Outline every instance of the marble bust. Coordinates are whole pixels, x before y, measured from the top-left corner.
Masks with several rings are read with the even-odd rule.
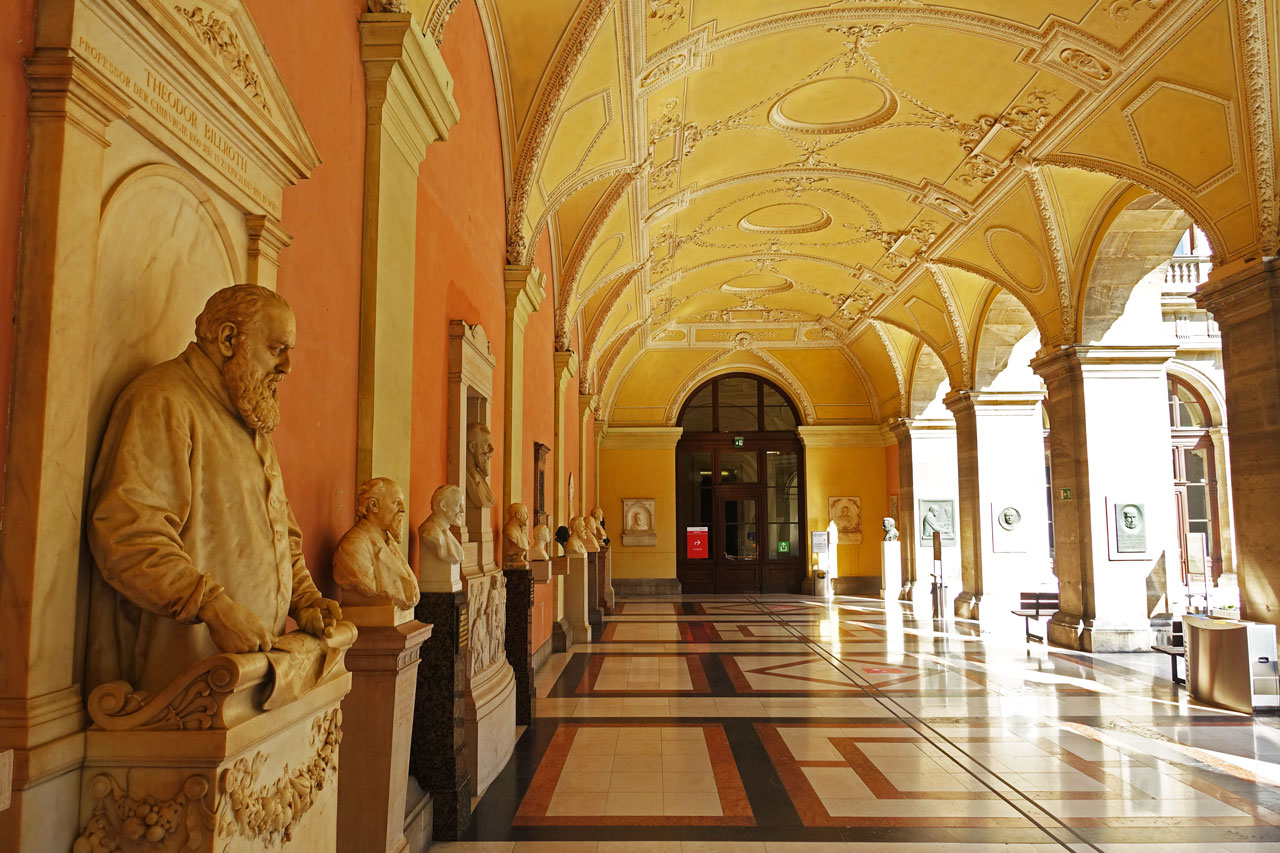
[[[528,528],[529,514],[526,506],[521,503],[513,503],[507,509],[507,521],[504,527],[504,567],[515,568],[526,568],[530,547]]]
[[[604,526],[604,514],[602,508],[596,507],[591,512],[588,518],[588,525],[589,531],[601,546],[607,545],[609,541]]]
[[[899,532],[896,527],[896,521],[891,517],[884,517],[882,524],[884,532],[884,541],[890,542],[899,540]]]
[[[469,425],[467,432],[467,441],[466,492],[468,503],[474,508],[485,508],[494,505],[494,497],[489,483],[490,461],[494,452],[491,431],[485,424],[477,422]]]
[[[455,485],[445,485],[436,489],[431,498],[432,512],[419,528],[419,588],[424,592],[453,592],[461,590],[460,565],[466,555],[462,545],[452,532],[451,527],[463,527],[465,523],[465,499],[462,489]]]
[[[552,540],[551,530],[546,522],[546,516],[544,512],[540,516],[540,521],[533,530],[529,555],[530,560],[546,560],[551,559],[546,547]]]
[[[358,521],[339,541],[333,559],[333,579],[343,591],[343,603],[365,605],[392,604],[401,609],[411,608],[417,603],[419,596],[418,582],[400,548],[406,512],[403,491],[394,481],[386,478],[375,478],[362,483],[356,493]]]
[[[568,540],[564,547],[566,555],[586,556],[587,551],[585,526],[582,518],[575,516],[570,519]]]
[[[312,580],[303,556],[301,535],[287,499],[271,434],[280,421],[277,386],[289,374],[296,337],[294,314],[284,298],[261,286],[244,284],[214,292],[195,322],[195,340],[176,358],[143,371],[122,392],[113,406],[95,466],[87,504],[87,540],[99,571],[93,581],[87,680],[90,686],[122,678],[135,689],[155,694],[195,662],[220,652],[237,653],[271,650],[292,616],[304,633],[330,637],[342,615],[337,602],[324,598]]]

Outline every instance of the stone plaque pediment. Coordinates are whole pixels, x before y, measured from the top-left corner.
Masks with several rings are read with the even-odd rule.
[[[100,75],[101,79],[132,104],[127,120],[221,187],[244,211],[280,217],[282,189],[309,175],[319,163],[319,156],[243,0],[77,0],[68,46]]]

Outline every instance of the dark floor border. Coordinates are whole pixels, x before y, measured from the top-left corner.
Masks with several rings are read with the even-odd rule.
[[[641,596],[682,595],[682,586],[677,578],[621,578],[614,576],[611,581],[616,596]]]

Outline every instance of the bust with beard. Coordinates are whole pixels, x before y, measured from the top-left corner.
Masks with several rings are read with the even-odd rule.
[[[494,497],[489,483],[490,461],[494,451],[489,428],[482,423],[477,422],[469,425],[467,432],[467,471],[466,492],[469,505],[476,508],[485,508],[494,505]]]
[[[88,503],[88,542],[97,566],[91,596],[87,686],[123,678],[137,690],[157,693],[194,662],[219,652],[269,651],[292,616],[301,629],[316,636],[330,635],[342,614],[336,602],[321,597],[303,559],[301,534],[286,497],[271,433],[280,421],[277,385],[290,371],[296,330],[292,311],[280,295],[256,285],[238,285],[215,292],[196,321],[196,338],[179,357],[144,371],[125,387],[113,406],[93,474]]]
[[[420,596],[417,579],[399,547],[404,527],[405,507],[403,491],[395,482],[387,478],[374,478],[362,484],[357,493],[358,521],[339,541],[333,560],[334,580],[343,591],[343,603],[353,605],[374,605],[390,603],[401,609],[413,608]]]

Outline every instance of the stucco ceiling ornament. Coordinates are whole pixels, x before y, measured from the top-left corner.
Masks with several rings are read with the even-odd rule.
[[[1280,252],[1280,234],[1277,229],[1277,198],[1275,180],[1275,152],[1273,142],[1273,94],[1268,53],[1274,47],[1269,47],[1266,23],[1271,3],[1267,0],[1240,0],[1240,36],[1243,47],[1243,64],[1255,180],[1257,186],[1259,233],[1264,253],[1274,255]]]
[[[426,17],[425,33],[429,33],[437,46],[442,44],[445,27],[450,17],[459,5],[461,0],[435,0]],[[409,11],[407,7],[407,0],[394,0],[406,6],[405,11]]]
[[[1024,103],[1013,106],[997,120],[1000,125],[1026,138],[1031,138],[1041,131],[1052,115],[1049,108],[1052,102],[1061,100],[1061,96],[1053,90],[1036,89],[1028,93]]]
[[[996,177],[999,173],[999,164],[987,156],[979,154],[972,156],[966,160],[957,176],[960,181],[968,186],[984,185]]]
[[[1032,189],[1040,219],[1052,253],[1052,262],[1058,287],[1062,318],[1061,341],[1047,341],[1047,343],[1074,343],[1076,328],[1075,310],[1071,290],[1070,269],[1062,236],[1058,224],[1059,220],[1053,207],[1040,165],[1024,155],[1014,159],[1026,174]]]
[[[407,0],[368,0],[368,6],[369,12],[376,14],[381,14],[392,13],[401,14],[409,12]],[[456,1],[452,5],[456,5]]]
[[[870,324],[880,340],[893,368],[898,389],[899,400],[907,401],[905,375],[900,360],[883,327],[879,322],[872,320]]]
[[[663,32],[670,30],[676,22],[686,18],[686,11],[683,4],[683,0],[648,0],[648,19],[663,23]]]
[[[964,389],[972,388],[972,381],[968,339],[963,321],[957,308],[956,302],[948,280],[936,264],[927,264],[926,268],[932,277],[944,303],[954,336],[960,351],[962,378],[962,385]]]
[[[1135,10],[1144,6],[1154,11],[1164,5],[1165,0],[1114,0],[1108,9],[1108,13],[1111,19],[1123,24],[1130,20]]]
[[[1104,61],[1080,48],[1070,47],[1060,50],[1058,57],[1063,64],[1094,80],[1101,82],[1109,80],[1113,74],[1111,66]]]

